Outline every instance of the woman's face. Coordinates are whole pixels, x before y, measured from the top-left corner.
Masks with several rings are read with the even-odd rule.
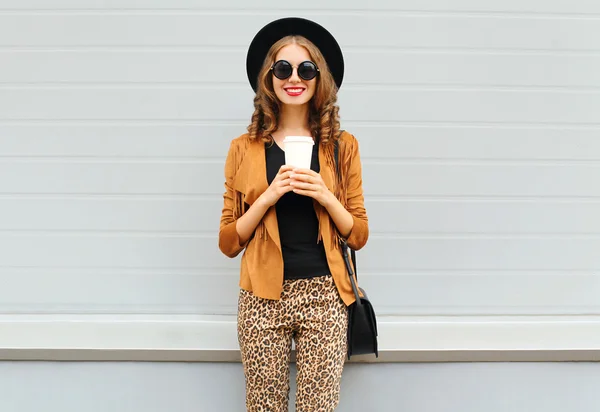
[[[276,77],[272,73],[273,79],[273,87],[277,97],[283,104],[292,105],[303,105],[308,103],[313,96],[316,89],[318,76],[308,81],[303,79],[298,76],[297,67],[301,62],[312,60],[306,48],[296,44],[289,44],[281,49],[275,57],[275,61],[284,60],[288,61],[293,67],[292,75],[289,78],[282,80]]]

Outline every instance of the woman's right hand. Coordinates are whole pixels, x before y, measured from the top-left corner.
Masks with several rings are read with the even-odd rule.
[[[276,176],[266,191],[260,196],[268,207],[274,206],[277,202],[284,194],[293,190],[293,186],[290,185],[291,180],[290,178],[291,172],[294,168],[291,166],[282,165]]]

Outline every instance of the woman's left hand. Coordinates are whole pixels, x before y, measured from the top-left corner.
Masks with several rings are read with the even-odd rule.
[[[310,197],[318,201],[322,206],[327,207],[329,202],[332,200],[333,194],[327,187],[323,181],[321,175],[309,169],[294,169],[290,177],[291,180],[290,185],[294,188],[292,192],[302,195]]]

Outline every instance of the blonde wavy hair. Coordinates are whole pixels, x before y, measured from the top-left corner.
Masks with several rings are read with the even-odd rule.
[[[310,41],[303,36],[291,35],[281,39],[272,46],[268,52],[258,77],[258,85],[256,95],[254,99],[254,112],[251,118],[251,122],[247,129],[251,140],[260,139],[266,142],[272,142],[271,134],[278,128],[280,102],[273,89],[273,80],[270,68],[274,64],[276,56],[281,49],[290,44],[296,44],[305,48],[308,52],[312,61],[316,64],[320,71],[317,77],[316,90],[309,103],[309,127],[313,136],[319,139],[321,143],[326,143],[331,140],[335,140],[339,134],[340,127],[339,116],[339,107],[337,103],[337,86],[324,57],[319,49]]]

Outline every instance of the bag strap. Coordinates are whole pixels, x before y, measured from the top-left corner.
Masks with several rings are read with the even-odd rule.
[[[356,298],[356,304],[360,305],[362,304],[356,283],[353,275],[355,274],[350,263],[348,255],[348,250],[349,248],[346,242],[342,240],[341,243],[342,249],[342,253],[348,274],[351,282],[352,288]],[[337,176],[341,176],[339,168],[339,140],[336,140],[334,146],[334,156]],[[356,270],[356,255],[354,250],[350,249],[353,266]],[[339,134],[343,133],[343,129]]]

